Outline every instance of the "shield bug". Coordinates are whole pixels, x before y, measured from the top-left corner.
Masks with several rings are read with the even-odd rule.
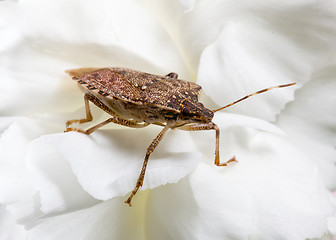
[[[188,131],[215,130],[216,135],[215,156],[214,164],[218,166],[226,166],[231,162],[235,162],[237,158],[233,157],[225,162],[220,162],[219,153],[219,137],[220,131],[216,124],[212,122],[215,112],[222,110],[250,97],[270,90],[274,88],[280,88],[294,85],[295,83],[286,84],[264,89],[248,95],[230,104],[215,110],[210,110],[197,100],[201,91],[201,86],[194,83],[178,79],[178,74],[173,72],[164,76],[156,75],[124,68],[82,68],[66,71],[78,84],[80,88],[84,93],[84,100],[86,112],[86,118],[66,121],[66,132],[71,131],[77,131],[86,134],[90,134],[99,128],[109,123],[114,123],[133,128],[142,128],[152,124],[158,125],[164,127],[161,131],[148,147],[146,153],[141,171],[135,186],[129,197],[125,202],[130,206],[132,199],[143,184],[148,160],[151,154],[157,146],[164,136],[168,129],[177,129]],[[89,101],[112,116],[108,119],[86,130],[70,127],[71,123],[83,123],[92,121],[92,117],[89,105]]]

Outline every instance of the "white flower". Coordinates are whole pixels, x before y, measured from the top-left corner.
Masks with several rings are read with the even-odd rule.
[[[283,239],[294,240],[325,237],[331,239],[335,229],[335,196],[330,193],[336,189],[335,145],[336,97],[336,59],[335,55],[336,25],[336,1],[201,1],[115,1],[55,1],[28,0],[17,2],[0,2],[0,131],[0,202],[7,212],[1,215],[2,219],[11,228],[0,228],[1,239],[68,239]],[[64,133],[66,120],[84,117],[83,95],[63,70],[79,67],[100,67],[119,66],[162,75],[173,71],[179,73],[179,78],[196,82],[203,87],[202,102],[210,109],[215,109],[255,91],[275,85],[296,82],[297,86],[275,90],[246,100],[224,111],[216,113],[214,120],[221,130],[220,143],[221,162],[235,155],[239,163],[224,168],[213,165],[215,136],[213,131],[197,132],[169,131],[150,158],[143,187],[133,200],[131,209],[124,202],[136,182],[146,149],[161,128],[156,126],[135,130],[110,124],[88,136],[76,132]],[[109,116],[93,106],[94,122],[79,127],[86,128],[105,119]]]

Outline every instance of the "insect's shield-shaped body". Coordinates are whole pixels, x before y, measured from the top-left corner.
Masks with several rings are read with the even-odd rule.
[[[79,86],[83,92],[92,94],[123,118],[131,119],[140,122],[168,124],[169,126],[180,125],[185,123],[200,122],[206,123],[211,121],[213,117],[213,113],[202,104],[198,102],[198,97],[201,91],[201,86],[194,83],[177,79],[177,74],[168,74],[165,76],[155,75],[133,70],[122,68],[105,68],[103,69],[85,69],[69,70],[68,73],[78,82]]]
[[[294,83],[267,88],[246,96],[236,101],[221,108],[212,111],[206,108],[198,99],[202,87],[194,83],[178,79],[178,75],[172,72],[164,76],[151,74],[124,68],[83,68],[65,71],[78,83],[81,90],[85,93],[84,98],[86,113],[86,118],[66,121],[66,131],[76,131],[88,134],[109,123],[114,123],[133,128],[141,128],[153,124],[164,127],[161,131],[148,147],[141,171],[135,187],[130,196],[125,202],[131,206],[131,201],[143,183],[149,157],[163,137],[168,129],[177,129],[188,131],[215,130],[216,134],[215,160],[214,163],[218,166],[227,166],[229,162],[236,162],[235,156],[223,163],[220,162],[219,155],[219,129],[216,124],[212,122],[214,113],[225,108],[233,105],[251,96],[265,92],[271,89],[290,86],[296,84]],[[92,121],[92,117],[89,104],[91,102],[112,116],[108,119],[86,130],[70,127],[71,123],[83,123]]]

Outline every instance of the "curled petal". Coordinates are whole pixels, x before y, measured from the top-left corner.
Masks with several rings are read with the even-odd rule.
[[[41,205],[40,210],[45,214],[65,213],[66,212],[86,208],[99,203],[99,201],[95,200],[82,189],[74,175],[69,164],[55,148],[54,146],[46,144],[39,138],[29,144],[28,150],[25,159],[28,170],[32,177],[34,188],[39,194]]]
[[[6,45],[6,48],[1,49],[0,62],[1,68],[0,75],[3,82],[0,87],[2,93],[0,97],[0,111],[7,115],[20,115],[41,112],[62,111],[69,112],[78,106],[80,92],[76,90],[75,85],[64,73],[66,69],[78,67],[100,67],[121,66],[164,75],[173,71],[185,76],[189,75],[184,69],[177,50],[167,34],[149,13],[142,8],[137,1],[104,1],[97,3],[92,8],[90,2],[80,4],[70,1],[58,1],[51,4],[38,0],[14,4],[1,4],[0,12],[4,12],[3,21],[8,24],[3,24],[0,29],[0,35],[9,36],[0,40],[1,45]],[[41,20],[48,16],[48,21]],[[49,26],[53,26],[52,31]]]
[[[295,96],[296,100],[288,105],[278,118],[276,124],[286,132],[291,143],[304,151],[312,162],[318,165],[322,173],[321,175],[327,187],[331,190],[336,190],[336,153],[335,149],[336,143],[335,129],[336,113],[336,95],[334,94],[336,90],[336,83],[335,79],[336,75],[335,67],[335,63],[331,60],[327,65],[315,73],[311,81],[303,86],[303,88],[296,92]]]
[[[132,190],[140,173],[141,168],[146,149],[155,136],[153,131],[150,132],[146,129],[127,130],[123,129],[115,130],[103,133],[98,132],[88,136],[78,133],[73,133],[44,136],[43,139],[46,143],[54,145],[62,154],[66,160],[70,163],[72,170],[83,188],[96,199],[105,200],[117,196],[123,196]],[[188,134],[175,131],[165,137],[151,156],[149,160],[143,187],[140,189],[153,188],[169,183],[175,183],[188,174],[194,169],[199,159],[199,155],[193,144]]]
[[[20,240],[25,239],[26,235],[26,231],[25,231],[24,227],[16,223],[12,215],[6,210],[4,206],[1,206],[0,209],[1,226],[0,227],[0,238],[3,239]]]
[[[89,208],[60,215],[49,218],[41,219],[35,222],[28,234],[28,240],[42,239],[47,240],[72,239],[80,240],[83,239],[141,239],[141,230],[132,222],[135,214],[140,210],[132,207],[133,213],[130,211],[129,207],[124,204],[121,198],[117,198],[95,205]],[[124,225],[126,222],[133,231],[125,231]]]
[[[268,133],[245,131],[231,131],[230,141],[235,147],[234,151],[239,163],[226,167],[218,167],[202,161],[191,175],[174,186],[166,186],[154,190],[149,200],[152,210],[148,213],[151,225],[150,233],[155,240],[160,234],[166,235],[173,234],[174,239],[183,239],[190,236],[194,239],[202,239],[206,236],[211,239],[246,239],[250,237],[258,239],[282,239],[295,240],[320,237],[327,231],[327,218],[333,215],[334,209],[329,199],[330,195],[321,183],[319,173],[314,165],[307,164],[306,156],[286,142],[286,139],[281,136]],[[241,141],[241,137],[249,138],[248,145]],[[168,221],[173,217],[175,221]],[[223,146],[221,150],[228,148]]]

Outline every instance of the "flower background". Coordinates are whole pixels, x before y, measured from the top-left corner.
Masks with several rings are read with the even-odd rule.
[[[18,2],[0,1],[0,115],[0,200],[1,204],[0,239],[291,239],[321,238],[330,239],[336,232],[335,206],[336,169],[335,165],[336,71],[335,39],[336,35],[336,1],[211,1],[155,1],[147,0],[103,1],[54,1],[27,0]],[[181,79],[197,82],[203,89],[201,100],[210,109],[215,109],[257,90],[274,85],[297,82],[295,87],[277,90],[257,96],[216,114],[214,121],[221,130],[221,158],[223,162],[235,154],[239,162],[224,169],[212,165],[215,140],[213,132],[195,132],[169,131],[151,157],[142,190],[135,196],[132,209],[123,203],[128,193],[133,188],[141,167],[145,150],[161,129],[156,126],[134,130],[112,125],[105,127],[89,136],[77,133],[63,133],[66,120],[84,116],[83,95],[65,73],[65,69],[81,67],[100,67],[120,66],[163,75],[173,71],[178,73]],[[105,120],[107,115],[93,107],[94,122]]]

